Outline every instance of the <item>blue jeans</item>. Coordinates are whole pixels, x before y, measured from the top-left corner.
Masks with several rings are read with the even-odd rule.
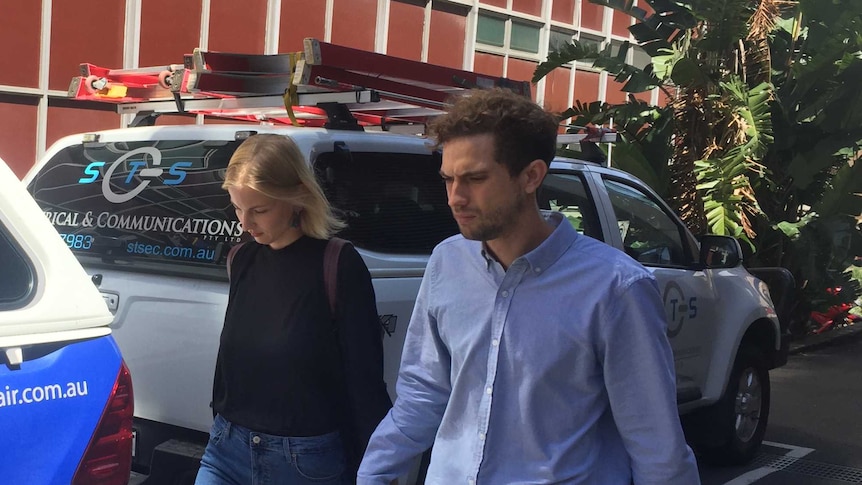
[[[310,437],[283,437],[256,432],[232,423],[217,414],[215,419],[196,480],[194,485],[302,485],[306,484],[327,485],[344,485],[352,483],[355,477],[346,476],[346,464],[343,444],[339,432]]]

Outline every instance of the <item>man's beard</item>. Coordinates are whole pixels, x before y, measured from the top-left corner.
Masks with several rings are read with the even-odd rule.
[[[526,194],[520,194],[509,204],[505,206],[495,208],[487,213],[478,213],[472,227],[464,227],[459,224],[459,228],[462,234],[466,239],[482,241],[487,241],[497,239],[512,229],[512,227],[516,224],[521,212],[525,209],[527,201]]]

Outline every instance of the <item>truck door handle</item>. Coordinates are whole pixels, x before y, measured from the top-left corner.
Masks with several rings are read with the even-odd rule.
[[[118,308],[119,302],[119,295],[115,293],[105,291],[101,291],[101,295],[112,314],[115,314]]]

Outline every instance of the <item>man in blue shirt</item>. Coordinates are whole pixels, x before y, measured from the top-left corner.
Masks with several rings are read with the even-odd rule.
[[[552,483],[614,485],[644,484],[689,485],[700,483],[695,460],[685,442],[676,409],[673,358],[666,334],[666,320],[658,288],[652,274],[622,252],[579,233],[557,212],[545,218],[538,208],[536,195],[556,150],[557,120],[527,98],[503,90],[486,90],[459,100],[448,114],[436,121],[432,129],[443,149],[441,173],[446,186],[449,204],[462,233],[437,245],[427,266],[406,337],[397,387],[398,400],[373,434],[359,471],[358,484],[387,484],[408,471],[412,459],[434,444],[425,483],[447,485]]]

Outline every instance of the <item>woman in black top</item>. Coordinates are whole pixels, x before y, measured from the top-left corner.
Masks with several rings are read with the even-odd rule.
[[[343,226],[333,216],[313,173],[296,145],[284,136],[263,134],[250,137],[236,151],[229,162],[223,187],[228,191],[239,220],[255,241],[243,244],[229,260],[230,293],[215,371],[213,405],[216,416],[195,484],[341,484],[354,482],[356,470],[370,435],[391,406],[384,381],[381,334],[370,275],[358,252],[350,245],[343,246],[337,265],[334,316],[324,282],[324,255],[330,235]]]

